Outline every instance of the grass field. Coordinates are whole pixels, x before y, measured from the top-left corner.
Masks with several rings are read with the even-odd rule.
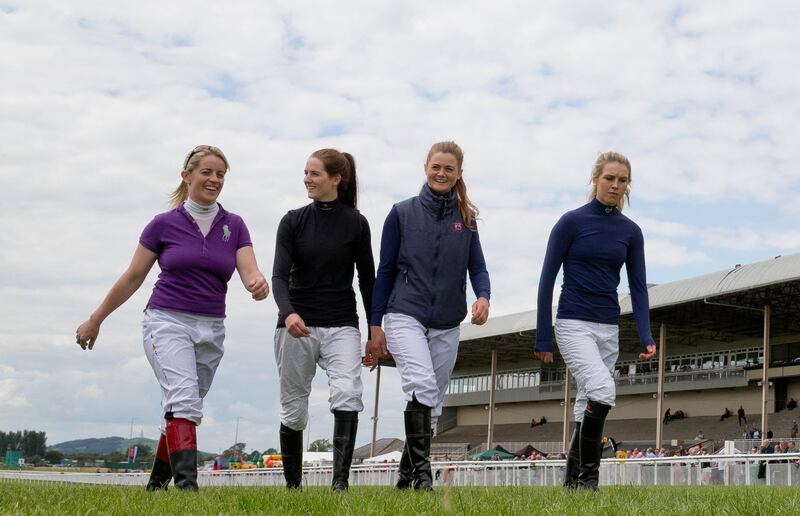
[[[788,487],[606,487],[599,493],[568,492],[560,488],[455,488],[432,495],[414,492],[399,492],[387,487],[370,487],[352,488],[348,494],[338,496],[324,488],[309,488],[302,492],[289,492],[282,488],[220,487],[202,489],[200,493],[183,493],[171,489],[167,492],[148,493],[137,487],[105,486],[30,483],[22,481],[0,481],[0,514],[229,514],[252,513],[297,514],[500,514],[649,514],[761,514],[765,515],[800,514],[800,490]]]

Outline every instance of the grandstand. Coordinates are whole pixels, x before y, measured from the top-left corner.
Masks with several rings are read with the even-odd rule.
[[[651,325],[660,350],[657,360],[638,360],[639,346],[628,295],[621,296],[620,355],[614,374],[617,385],[617,406],[610,412],[605,433],[618,440],[653,443],[657,446],[683,446],[702,430],[707,438],[718,440],[742,438],[735,411],[742,405],[749,425],[773,430],[776,436],[788,436],[792,420],[800,411],[786,411],[787,401],[800,398],[800,253],[678,281],[649,287]],[[483,326],[463,325],[459,354],[445,400],[434,443],[435,447],[484,446],[500,443],[566,443],[575,387],[557,350],[553,365],[545,365],[533,357],[532,349],[536,331],[536,310],[492,318]],[[664,425],[661,418],[668,407],[673,414],[680,410],[687,418]],[[734,416],[719,421],[726,407]],[[545,416],[547,424],[531,426],[532,419],[539,421]]]

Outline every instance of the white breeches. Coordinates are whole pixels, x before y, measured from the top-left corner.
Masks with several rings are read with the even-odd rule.
[[[426,328],[413,317],[397,313],[385,314],[383,321],[388,349],[395,361],[406,400],[411,401],[414,396],[419,403],[431,407],[431,424],[434,429],[442,412],[443,399],[456,361],[459,343],[460,327],[443,330]]]
[[[225,335],[223,318],[214,318],[161,310],[147,309],[143,322],[143,345],[148,360],[160,385],[162,393],[162,425],[164,415],[169,412],[175,417],[187,419],[199,425],[202,419],[203,400],[211,385],[217,368],[224,353],[223,343]]]
[[[277,328],[275,334],[275,355],[280,378],[280,422],[292,430],[304,430],[308,420],[308,400],[317,364],[326,372],[328,377],[330,410],[353,411],[359,412],[363,410],[362,395],[363,388],[361,378],[361,332],[355,327],[309,327],[310,337],[295,338],[291,336],[286,328]]]
[[[575,421],[582,421],[587,402],[590,400],[611,406],[615,405],[616,390],[613,371],[619,352],[618,342],[619,332],[619,325],[598,323],[572,319],[556,319],[555,332],[556,341],[562,356],[570,372],[576,378],[577,390],[574,408]]]

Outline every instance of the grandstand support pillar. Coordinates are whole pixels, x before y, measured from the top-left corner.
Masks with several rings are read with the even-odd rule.
[[[763,355],[762,382],[762,399],[761,408],[762,412],[761,425],[761,435],[764,436],[768,431],[768,406],[769,390],[770,334],[771,306],[766,304],[763,309],[764,314]]]
[[[377,429],[378,414],[379,400],[380,386],[381,372],[381,367],[379,364],[376,369],[377,369],[376,378],[376,386],[374,408],[374,414],[372,418],[372,438],[370,450],[370,458],[375,456],[375,452]]]
[[[656,441],[655,446],[660,449],[662,448],[663,428],[663,421],[662,416],[664,392],[665,361],[666,335],[667,333],[666,324],[662,322],[660,326],[659,341],[658,376],[656,418],[657,422],[656,433]]]
[[[495,391],[497,366],[497,349],[493,344],[491,352],[491,366],[489,398],[488,412],[489,410],[488,422],[487,445],[487,450],[492,449],[494,424]]]
[[[564,398],[563,403],[563,419],[564,421],[562,439],[564,450],[569,450],[570,442],[569,444],[570,438],[569,430],[570,424],[570,400],[571,396],[570,389],[570,373],[568,367],[565,370]]]

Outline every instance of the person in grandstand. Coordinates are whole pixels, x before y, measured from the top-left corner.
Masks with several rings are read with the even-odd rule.
[[[456,361],[459,339],[460,325],[467,313],[466,284],[468,272],[476,299],[471,308],[471,323],[483,325],[489,316],[490,282],[476,225],[478,210],[468,197],[463,175],[463,151],[455,142],[445,141],[432,145],[424,165],[426,181],[418,195],[394,205],[386,218],[382,234],[380,258],[374,293],[371,323],[372,342],[368,343],[365,364],[373,366],[390,353],[396,364],[407,404],[404,414],[406,441],[399,469],[397,488],[432,491],[430,456],[431,433],[442,410],[443,397]]]
[[[368,322],[375,276],[369,224],[357,208],[357,181],[355,160],[352,155],[333,149],[321,149],[311,154],[304,168],[304,184],[311,203],[287,213],[280,222],[277,233],[273,277],[274,297],[280,311],[275,336],[275,353],[280,379],[280,441],[285,479],[288,488],[300,488],[302,479],[302,436],[308,420],[308,400],[317,363],[326,371],[330,388],[330,409],[334,416],[332,490],[341,492],[348,490],[350,469],[358,424],[358,412],[363,411],[361,371],[361,336],[353,287],[354,265],[358,272],[359,286]]]
[[[641,359],[649,359],[655,356],[656,348],[650,329],[643,235],[639,227],[621,212],[630,193],[631,165],[625,156],[616,152],[604,152],[598,156],[592,168],[591,179],[592,188],[588,203],[563,215],[552,229],[541,273],[538,293],[535,356],[545,363],[553,362],[552,301],[555,278],[563,265],[564,277],[555,325],[555,339],[567,367],[576,380],[577,390],[574,412],[576,423],[569,450],[564,485],[568,487],[596,490],[598,486],[599,468],[602,451],[601,442],[605,420],[615,401],[615,383],[612,373],[618,354],[618,320],[620,311],[617,292],[621,267],[625,264],[632,300],[634,317],[642,348]]]
[[[129,267],[116,282],[98,308],[76,331],[76,342],[83,349],[93,349],[103,321],[139,288],[157,260],[161,271],[145,310],[143,324],[143,344],[145,353],[160,385],[163,425],[147,490],[165,489],[172,478],[177,489],[197,490],[197,451],[196,428],[202,421],[203,399],[208,392],[223,354],[224,325],[227,284],[235,269],[254,300],[265,300],[269,291],[268,283],[258,267],[247,227],[241,217],[225,210],[217,201],[226,179],[230,164],[221,150],[214,146],[202,145],[191,150],[183,162],[180,185],[171,194],[172,209],[155,217],[143,230]]]

